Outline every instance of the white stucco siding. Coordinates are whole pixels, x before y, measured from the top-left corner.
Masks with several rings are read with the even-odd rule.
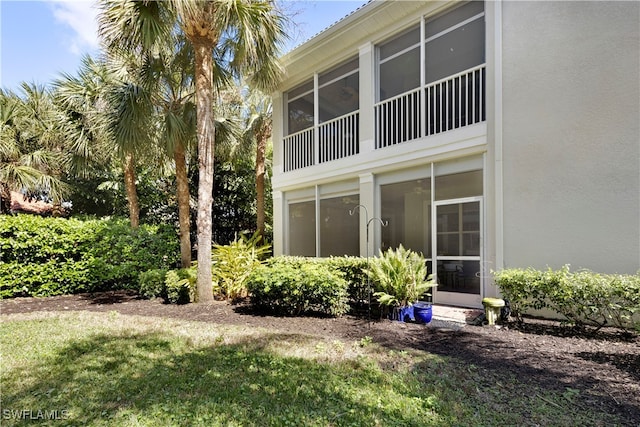
[[[559,2],[503,2],[502,7],[502,95],[503,125],[504,263],[506,267],[558,267],[568,262],[574,268],[587,268],[602,272],[636,273],[640,266],[640,2]]]

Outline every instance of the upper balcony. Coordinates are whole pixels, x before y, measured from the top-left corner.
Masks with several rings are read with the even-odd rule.
[[[428,144],[429,137],[449,132],[486,121],[486,83],[484,2],[470,2],[425,19],[420,19],[420,23],[375,45],[371,55],[361,52],[358,56],[327,71],[314,74],[313,78],[284,94],[284,134],[281,147],[282,171],[288,172],[406,143],[419,140],[421,144]]]
[[[422,88],[399,95],[374,105],[375,150],[472,125],[486,120],[485,83],[486,79],[485,66],[481,65],[430,84]],[[285,137],[283,142],[284,156],[284,171],[290,171],[358,154],[360,150],[359,137],[360,111],[355,111],[326,122],[295,133]]]

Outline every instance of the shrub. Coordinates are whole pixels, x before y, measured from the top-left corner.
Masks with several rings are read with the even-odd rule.
[[[179,304],[184,304],[195,301],[195,293],[197,277],[197,272],[196,268],[192,267],[190,268],[175,270],[171,270],[166,273],[165,281],[166,293],[166,301],[170,303]]]
[[[2,215],[0,221],[0,296],[4,298],[16,296],[44,296],[112,289],[122,289],[136,287],[138,283],[138,273],[159,268],[169,268],[177,264],[179,252],[177,235],[173,227],[141,225],[137,230],[131,229],[126,219],[77,219],[47,218],[25,215]]]
[[[327,263],[294,257],[277,257],[270,260],[265,264],[255,269],[249,277],[247,284],[252,304],[258,308],[289,315],[298,315],[308,312],[318,312],[338,316],[345,314],[348,310],[347,297],[347,289],[348,285],[342,274],[331,268]]]
[[[331,257],[323,260],[330,268],[343,274],[344,277],[348,284],[348,292],[350,303],[354,305],[369,303],[369,293],[368,278],[366,270],[367,266],[367,259],[362,257]]]
[[[559,314],[569,323],[579,327],[589,326],[598,328],[607,325],[623,328],[640,328],[637,316],[640,312],[640,274],[632,275],[601,274],[584,270],[572,273],[567,265],[558,270],[539,271],[532,268],[522,269],[505,269],[494,273],[495,282],[500,289],[505,299],[509,301],[512,313],[519,321],[523,321],[522,315],[531,309],[549,309]]]
[[[397,249],[390,249],[385,252],[380,252],[380,256],[372,259],[367,271],[371,278],[376,290],[374,294],[380,304],[390,306],[404,306],[413,304],[429,289],[435,285],[434,281],[427,278],[427,269],[426,262],[423,256],[400,245]]]
[[[23,296],[45,296],[67,294],[81,292],[90,290],[92,286],[89,277],[87,262],[61,261],[54,260],[36,264],[27,264],[16,262],[0,263],[0,299]]]
[[[261,264],[261,260],[270,252],[271,248],[270,244],[259,244],[261,237],[257,232],[250,239],[243,235],[227,245],[215,245],[212,252],[212,271],[214,283],[213,290],[217,297],[234,300],[248,296],[247,283],[247,279],[253,270]]]
[[[165,281],[168,270],[164,269],[154,269],[139,273],[138,279],[139,287],[139,292],[143,297],[151,299],[152,298],[161,297],[166,299],[166,288]]]

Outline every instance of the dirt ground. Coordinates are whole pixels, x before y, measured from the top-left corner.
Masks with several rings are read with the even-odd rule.
[[[466,325],[435,321],[428,325],[404,323],[350,316],[338,318],[306,317],[287,318],[259,314],[252,311],[250,305],[219,302],[209,304],[167,305],[158,300],[145,300],[130,292],[109,292],[45,298],[20,298],[0,301],[0,315],[29,312],[85,310],[90,311],[116,311],[122,314],[169,317],[187,320],[260,327],[278,331],[322,336],[353,342],[369,335],[376,344],[395,349],[417,349],[449,357],[463,364],[473,364],[485,373],[487,383],[502,381],[506,378],[516,378],[530,390],[555,390],[561,392],[578,393],[574,403],[595,410],[620,415],[631,426],[640,426],[640,337],[614,329],[604,329],[593,335],[580,334],[555,322],[530,319],[522,326],[511,323],[497,327]]]

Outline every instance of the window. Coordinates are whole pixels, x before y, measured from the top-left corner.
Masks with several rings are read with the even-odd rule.
[[[329,198],[320,200],[320,257],[349,255],[354,256],[359,256],[359,215],[350,215],[349,211],[359,204],[359,195],[349,195],[351,196]]]
[[[289,254],[301,256],[316,256],[316,232],[315,200],[289,204]]]
[[[425,72],[426,84],[455,74],[481,64],[485,63],[485,37],[484,6],[483,2],[472,1],[447,13],[428,20],[425,25]]]
[[[425,43],[424,71],[427,84],[455,74],[485,62],[485,37],[484,2],[472,1],[443,14],[425,20],[425,39],[420,41],[420,26],[416,26],[386,42],[378,46],[378,54],[379,102],[412,90],[420,86],[420,44]]]
[[[483,194],[483,174],[482,170],[478,170],[468,172],[456,173],[438,176],[435,179],[435,200],[442,200],[478,196]]]
[[[388,223],[387,227],[382,227],[381,231],[382,235],[381,248],[384,251],[390,248],[396,248],[401,244],[406,248],[422,253],[427,258],[431,258],[431,222],[430,218],[431,206],[431,182],[429,178],[415,180],[385,185],[380,185],[382,219]]]
[[[347,114],[359,109],[359,74],[358,70],[359,62],[358,58],[354,58],[346,63],[328,72],[319,75],[318,82],[319,86],[318,90],[319,98],[319,122],[322,123]]]
[[[359,196],[354,188],[358,183],[354,181],[339,182],[302,190],[296,190],[286,195],[293,198],[288,204],[288,219],[287,254],[298,256],[323,257],[348,255],[357,257],[360,253],[360,217],[359,212],[353,215],[349,214],[360,202]],[[310,194],[317,193],[318,200]]]
[[[416,26],[408,31],[383,44],[378,46],[379,68],[379,102],[419,87],[420,85],[420,27]]]
[[[288,92],[287,97],[287,107],[288,135],[310,128],[314,125],[314,104],[313,81],[310,81]]]

